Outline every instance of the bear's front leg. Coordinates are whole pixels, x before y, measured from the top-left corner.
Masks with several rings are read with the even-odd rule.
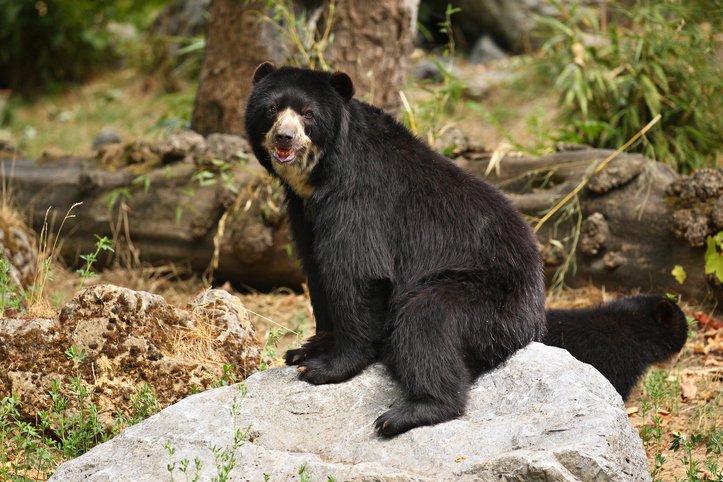
[[[371,346],[356,346],[352,348],[346,348],[345,343],[341,343],[337,336],[334,351],[330,354],[320,356],[302,361],[298,365],[299,378],[313,384],[321,384],[342,382],[356,375],[373,362],[376,357],[376,350]]]
[[[387,281],[372,280],[346,286],[337,293],[330,293],[329,314],[333,324],[333,332],[325,332],[323,340],[320,333],[309,339],[313,344],[306,353],[319,350],[323,347],[334,347],[332,351],[298,361],[299,378],[312,384],[320,384],[340,382],[355,376],[377,359],[383,336],[384,322],[387,313],[389,290]],[[298,355],[303,355],[307,347],[305,343]],[[360,285],[362,289],[356,289]]]

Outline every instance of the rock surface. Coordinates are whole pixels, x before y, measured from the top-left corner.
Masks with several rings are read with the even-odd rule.
[[[320,482],[331,476],[338,481],[603,481],[651,481],[643,446],[637,433],[630,425],[622,400],[605,378],[588,365],[580,363],[563,350],[534,343],[514,355],[506,364],[478,379],[472,389],[466,415],[457,420],[431,427],[421,427],[391,439],[381,439],[373,433],[373,420],[402,396],[381,365],[375,365],[343,384],[315,386],[299,381],[293,367],[268,370],[251,376],[244,385],[245,397],[239,386],[224,387],[189,397],[139,424],[124,430],[114,439],[61,466],[49,481],[146,481],[171,480],[166,464],[175,464],[174,478],[184,480],[179,468],[185,459],[190,462],[186,477],[195,477],[194,461],[197,456],[203,464],[199,480],[206,481],[217,475],[217,461],[210,447],[231,454],[235,428],[247,430],[248,438],[233,452],[235,464],[228,480],[261,481],[266,473],[272,481],[299,481],[299,466],[306,464],[306,475]],[[165,443],[176,449],[170,458]]]
[[[104,409],[100,422],[110,425],[113,412],[127,410],[130,405],[130,397],[143,382],[151,385],[160,406],[164,407],[176,402],[197,389],[207,389],[224,374],[223,365],[232,365],[239,380],[257,369],[260,357],[260,346],[240,300],[221,290],[204,291],[184,309],[172,307],[160,296],[110,285],[98,285],[83,289],[64,307],[57,318],[8,318],[0,320],[0,398],[16,393],[22,403],[21,416],[29,420],[34,419],[37,413],[52,408],[52,401],[48,392],[53,381],[67,382],[68,377],[76,376],[73,365],[64,352],[73,346],[78,354],[84,350],[86,356],[79,366],[79,376],[94,392],[92,401]]]

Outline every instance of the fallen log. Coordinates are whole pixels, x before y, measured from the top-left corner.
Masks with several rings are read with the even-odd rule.
[[[278,286],[300,287],[304,279],[291,250],[288,227],[281,205],[281,190],[251,155],[247,162],[201,163],[176,151],[140,177],[130,166],[113,171],[99,167],[93,160],[67,159],[42,164],[34,161],[5,162],[17,200],[38,232],[43,228],[47,209],[53,207],[48,223],[52,233],[72,204],[80,202],[63,228],[60,254],[71,266],[78,263],[80,254],[94,251],[95,235],[114,237],[136,261],[180,264],[197,273],[206,273],[214,258],[214,238],[217,242],[218,267],[213,270],[214,281],[229,281],[265,290]],[[592,283],[612,290],[680,293],[700,301],[710,294],[704,271],[704,247],[693,247],[676,236],[671,227],[676,202],[665,191],[680,176],[668,167],[637,155],[621,154],[590,180],[576,197],[537,230],[549,285],[561,283],[560,272],[565,272],[564,283],[572,287]],[[469,150],[455,159],[459,165],[487,179],[508,194],[533,225],[613,151],[588,149],[558,153],[538,158],[507,156],[487,174],[491,155]],[[681,285],[671,273],[676,265],[681,265],[688,276]]]

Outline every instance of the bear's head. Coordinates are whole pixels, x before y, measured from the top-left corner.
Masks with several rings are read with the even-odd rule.
[[[313,193],[315,186],[311,175],[323,157],[336,143],[347,116],[346,105],[354,96],[354,86],[348,75],[340,72],[332,73],[287,67],[277,68],[269,61],[256,68],[253,78],[253,90],[248,100],[245,121],[247,136],[256,156],[269,172],[279,177],[300,196],[307,197]]]

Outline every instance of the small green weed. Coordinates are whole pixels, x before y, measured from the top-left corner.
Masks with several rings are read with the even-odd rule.
[[[217,388],[223,386],[228,386],[233,384],[237,382],[237,378],[234,372],[233,366],[224,364],[223,367],[223,373],[220,378],[215,381],[211,383],[211,388]]]
[[[434,147],[435,142],[444,131],[448,124],[445,119],[446,115],[458,105],[464,88],[463,83],[454,74],[453,70],[455,54],[455,43],[453,38],[451,16],[461,10],[448,5],[445,14],[445,21],[439,24],[440,32],[448,36],[448,41],[442,54],[450,59],[446,65],[436,60],[432,60],[442,76],[441,86],[433,87],[422,85],[418,86],[430,95],[429,99],[419,103],[412,108],[403,92],[401,93],[402,101],[405,111],[403,120],[414,134],[425,135],[429,144]],[[444,152],[445,155],[451,155],[451,152]]]
[[[0,399],[0,480],[6,481],[31,482],[40,478],[47,479],[54,472],[59,460],[55,446],[55,441],[45,436],[45,426],[36,427],[26,422],[21,421],[19,410],[21,404],[16,394]],[[11,447],[16,448],[12,456],[9,451]]]
[[[135,394],[131,396],[131,408],[127,416],[120,412],[116,412],[113,427],[114,434],[116,434],[125,428],[132,426],[142,421],[159,412],[161,409],[153,392],[153,388],[145,382]]]
[[[75,458],[85,453],[99,443],[107,441],[110,437],[110,433],[99,420],[100,409],[92,401],[93,390],[84,383],[80,375],[80,364],[87,356],[84,349],[79,354],[72,345],[65,353],[68,359],[72,360],[75,373],[75,376],[69,377],[66,389],[77,406],[72,411],[68,411],[70,400],[64,394],[59,380],[53,381],[50,395],[53,402],[52,412],[44,411],[39,414],[43,423],[54,431],[59,440],[60,448],[66,458]]]
[[[5,312],[6,308],[15,309],[19,308],[24,298],[24,297],[19,286],[11,281],[10,274],[12,263],[3,256],[4,252],[0,248],[0,318],[5,318]]]
[[[679,388],[674,382],[668,381],[668,370],[657,370],[649,373],[644,380],[644,384],[646,395],[641,402],[642,427],[640,429],[640,434],[647,451],[652,451],[655,455],[653,466],[651,472],[654,481],[660,480],[660,476],[664,470],[666,460],[663,454],[663,419],[660,415],[660,411],[676,404],[679,399]],[[650,424],[646,421],[650,419]]]
[[[284,330],[280,327],[275,330],[270,330],[269,334],[266,341],[263,346],[262,351],[261,361],[259,365],[259,371],[265,371],[271,362],[271,365],[276,358],[276,353],[275,348],[278,348],[279,339],[284,335]]]
[[[97,273],[91,271],[92,265],[97,261],[97,257],[101,250],[107,250],[113,252],[112,241],[105,236],[101,237],[96,234],[97,241],[95,244],[96,248],[95,252],[80,256],[80,258],[86,261],[86,266],[82,269],[75,270],[81,274],[81,280],[78,288],[78,292],[82,289],[87,278],[97,276]]]

